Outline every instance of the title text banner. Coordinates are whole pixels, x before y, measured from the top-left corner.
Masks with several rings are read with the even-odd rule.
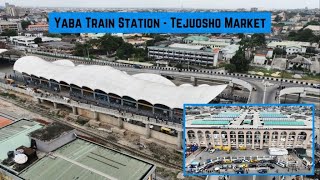
[[[270,33],[271,29],[271,12],[224,12],[202,13],[198,12],[192,13],[168,13],[146,12],[140,13],[129,12],[125,13],[97,12],[53,12],[49,14],[49,32],[52,33]]]

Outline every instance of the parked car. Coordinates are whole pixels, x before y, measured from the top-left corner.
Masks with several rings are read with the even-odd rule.
[[[255,159],[251,159],[250,162],[251,163],[255,163],[259,162],[259,161]]]
[[[274,169],[275,168],[274,164],[268,163],[270,164],[267,164],[270,169]]]
[[[217,150],[213,148],[214,149],[210,149],[209,152],[209,153],[213,153]]]
[[[268,172],[268,170],[266,169],[260,169],[259,168],[258,173],[264,174]]]
[[[268,165],[264,163],[260,163],[259,162],[258,167],[267,167]]]
[[[232,161],[234,162],[232,163],[242,163],[244,161],[240,159],[236,159]]]
[[[239,174],[244,174],[244,169],[240,167],[240,168],[235,170],[236,173]]]
[[[263,159],[258,161],[261,163],[266,163],[268,161]]]
[[[276,160],[272,160],[274,159],[270,160],[269,161],[269,162],[275,164],[276,162]]]
[[[314,84],[313,87],[319,89],[320,89],[320,84]]]
[[[207,159],[206,162],[207,164],[212,162],[212,159]]]
[[[229,164],[233,163],[232,162],[232,161],[228,159],[224,161],[224,163]]]
[[[241,161],[246,162],[251,162],[248,160],[244,159]]]
[[[277,162],[276,165],[281,166],[279,167],[285,168],[287,166],[285,164],[281,162]]]
[[[212,162],[215,164],[223,164],[223,161],[221,160],[216,160]]]
[[[257,164],[249,164],[248,167],[251,168],[257,167]]]

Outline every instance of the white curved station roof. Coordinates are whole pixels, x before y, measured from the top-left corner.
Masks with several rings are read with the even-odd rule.
[[[51,63],[53,63],[58,65],[67,66],[71,66],[72,67],[76,65],[72,62],[72,61],[64,59],[60,60],[57,60]]]
[[[66,63],[50,63],[38,57],[32,56],[26,56],[17,60],[14,65],[13,69],[18,72],[36,76],[37,77],[41,77],[49,80],[51,79],[59,82],[63,81],[69,84],[73,84],[80,87],[87,87],[93,90],[98,89],[106,93],[111,93],[116,94],[122,97],[124,96],[128,96],[136,100],[144,100],[154,105],[159,104],[165,105],[171,108],[182,108],[184,103],[208,103],[223,91],[228,85],[224,85],[205,87],[180,87],[158,83],[140,79],[122,72],[109,66],[92,65],[74,66],[76,67],[60,65]]]
[[[151,81],[151,82],[165,84],[163,85],[175,86],[175,84],[173,82],[166,78],[162,76],[157,74],[145,73],[138,73],[140,74],[131,75],[134,77],[142,80]]]

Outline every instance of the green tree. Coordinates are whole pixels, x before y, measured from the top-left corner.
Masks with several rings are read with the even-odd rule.
[[[276,48],[273,50],[273,54],[280,55],[286,55],[286,50],[281,48]]]
[[[133,56],[131,55],[134,54],[134,48],[132,44],[127,43],[123,43],[116,51],[116,56],[120,59],[127,59]]]
[[[13,36],[17,36],[18,34],[15,30],[9,29],[5,29],[0,35],[3,36],[9,36],[7,37]]]
[[[237,69],[235,65],[233,64],[226,64],[224,65],[225,69],[226,70],[230,73],[232,73],[236,72]]]
[[[253,34],[251,37],[251,41],[253,46],[264,46],[266,45],[266,41],[265,36],[264,34]]]
[[[91,44],[87,43],[82,44],[80,43],[76,43],[74,50],[73,55],[77,56],[86,57],[90,56],[91,53],[92,55],[92,49],[93,51]]]
[[[37,44],[42,43],[42,38],[38,37],[34,39],[34,43]]]
[[[21,21],[21,26],[24,31],[29,25],[31,25],[31,22],[29,21]]]
[[[244,48],[240,48],[232,58],[230,61],[230,65],[231,64],[234,66],[229,68],[232,68],[230,69],[235,71],[233,72],[247,72],[249,68],[250,60],[246,60],[245,57],[245,53],[243,49]],[[235,70],[234,68],[235,66]]]
[[[277,14],[274,20],[274,21],[278,23],[279,22],[282,20],[282,19],[283,18],[278,15]]]
[[[111,36],[112,35],[108,34],[105,35],[98,40],[100,41],[98,47],[100,51],[104,52],[108,55],[116,52],[120,46],[124,43],[123,39],[120,37]]]
[[[312,42],[319,42],[320,38],[320,36],[317,36],[313,34],[312,30],[308,29],[302,29],[296,32],[290,32],[288,35],[288,39],[293,41],[297,41]]]

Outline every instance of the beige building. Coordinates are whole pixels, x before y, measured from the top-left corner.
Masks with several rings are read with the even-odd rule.
[[[214,115],[210,115],[205,117],[200,115],[187,115],[186,120],[186,140],[187,144],[196,144],[202,147],[227,146],[238,149],[238,148],[245,147],[248,149],[260,149],[274,147],[285,148],[289,149],[296,148],[311,148],[312,140],[312,116],[298,116],[294,114],[289,115],[278,112],[261,112],[254,110],[241,110],[237,112],[224,112]]]

